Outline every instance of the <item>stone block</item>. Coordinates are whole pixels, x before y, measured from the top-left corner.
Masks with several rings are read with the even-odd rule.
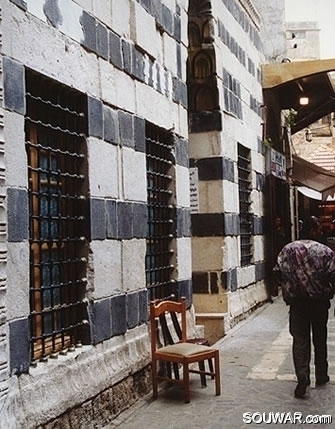
[[[89,136],[91,136],[99,138],[103,138],[104,134],[103,129],[103,106],[101,100],[92,97],[88,97],[88,132]]]
[[[121,40],[120,36],[111,31],[109,33],[109,60],[113,66],[118,67],[116,68],[122,69],[123,65],[121,51]]]
[[[192,268],[191,245],[191,239],[186,237],[184,238],[178,238],[176,243],[178,263],[178,275],[177,280],[181,280],[190,278],[192,274]]]
[[[111,306],[112,328],[112,336],[120,335],[124,334],[127,330],[127,322],[126,299],[126,295],[119,295],[111,297]]]
[[[117,204],[115,200],[106,200],[105,205],[106,203],[106,236],[108,239],[112,238],[116,238],[118,237],[118,233],[117,212]]]
[[[111,338],[112,334],[111,321],[111,311],[110,298],[107,298],[90,304],[89,309],[90,320],[91,332],[92,337],[91,340],[94,345],[103,341],[107,339]]]
[[[8,242],[19,242],[28,239],[29,235],[29,218],[28,199],[28,195],[27,190],[23,189],[13,188],[7,188],[7,199],[8,221]]]
[[[134,138],[135,150],[139,152],[145,153],[146,151],[145,130],[145,121],[144,119],[137,116],[134,116]]]
[[[21,114],[25,114],[25,76],[24,69],[23,65],[18,62],[4,56],[2,60],[3,72],[4,100],[4,107],[9,110]]]
[[[94,17],[86,12],[87,11],[83,11],[82,16],[81,14],[80,22],[82,26],[84,39],[81,42],[86,49],[93,52],[97,52],[97,42],[96,25],[96,21]]]
[[[27,372],[29,368],[30,364],[30,325],[28,317],[23,319],[18,319],[14,320],[9,323],[9,341],[10,363],[10,368],[11,374],[18,374]]]
[[[132,329],[136,327],[139,323],[139,296],[138,292],[132,292],[134,293],[129,293],[126,295],[126,299],[127,321],[127,325],[128,329]]]
[[[118,147],[93,138],[89,138],[88,143],[89,175],[90,179],[90,193],[92,197],[101,198],[119,198],[119,172],[118,157],[119,159]]]
[[[97,46],[97,54],[103,58],[103,59],[108,60],[109,58],[109,35],[106,27],[102,25],[102,24],[98,22],[96,31],[97,33],[97,42],[96,40]]]
[[[190,190],[189,176],[189,172],[188,168],[177,165],[176,165],[175,169],[176,177],[176,202],[178,206],[185,207],[190,207],[190,195],[189,188]]]
[[[147,232],[148,209],[147,204],[134,203],[133,206],[133,237],[136,238],[146,238]]]
[[[129,201],[140,201],[147,202],[146,175],[146,161],[145,154],[126,147],[122,148],[122,164],[123,184],[124,188],[123,190],[125,199]]]
[[[103,241],[92,241],[91,244],[92,270],[94,270],[94,276],[93,285],[94,289],[92,293],[94,297],[94,299],[99,300],[121,292],[122,288],[121,273],[121,242],[116,240],[105,240]]]
[[[220,236],[218,237],[192,237],[192,258],[193,270],[202,272],[213,271],[221,271],[223,268],[223,259],[225,255],[224,250],[224,243],[225,239]],[[229,248],[230,252],[232,252],[232,248]]]
[[[119,144],[120,142],[120,134],[118,114],[115,110],[109,107],[104,105],[103,108],[103,117],[104,127],[103,125],[104,133],[104,140],[111,143],[115,144]]]
[[[105,200],[103,199],[91,198],[90,203],[91,237],[92,240],[104,240],[106,237],[106,221],[105,204]]]
[[[123,241],[122,246],[122,264],[123,286],[125,292],[130,292],[139,290],[144,288],[146,284],[145,277],[145,264],[146,244],[146,240],[127,240]]]

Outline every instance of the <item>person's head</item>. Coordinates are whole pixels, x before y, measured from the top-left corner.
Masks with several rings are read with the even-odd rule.
[[[300,235],[302,239],[312,239],[317,240],[321,238],[322,236],[322,227],[320,219],[314,216],[312,216],[304,220],[302,228]]]

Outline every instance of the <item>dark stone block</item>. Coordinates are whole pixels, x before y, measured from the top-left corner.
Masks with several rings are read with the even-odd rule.
[[[174,37],[177,42],[181,42],[181,21],[180,16],[176,15],[174,15]]]
[[[192,283],[191,279],[187,279],[179,281],[178,282],[178,286],[177,284],[178,290],[178,297],[185,297],[186,299],[186,305],[188,309],[191,306],[192,302],[192,294],[193,296],[192,289]]]
[[[155,18],[158,26],[161,27],[163,26],[162,7],[162,0],[156,0],[152,2],[151,8],[152,14]]]
[[[226,236],[236,236],[240,234],[240,222],[239,215],[237,214],[225,213],[224,216],[224,232]]]
[[[181,48],[180,44],[177,44],[176,47],[176,52],[177,70],[177,76],[180,80],[182,77],[182,65]],[[187,99],[186,102],[187,104]]]
[[[97,54],[103,58],[103,59],[108,60],[109,58],[108,34],[108,29],[101,24],[98,21],[96,30],[97,38],[97,42],[96,40],[97,46]]]
[[[216,272],[211,272],[210,275],[210,293],[213,294],[218,294],[219,292],[218,281],[218,277]]]
[[[140,0],[141,5],[145,8],[147,12],[151,13],[151,8],[152,0]]]
[[[120,141],[118,115],[116,111],[107,106],[103,106],[103,119],[104,123],[103,127],[104,133],[104,140],[110,143],[116,144],[116,145],[120,143]]]
[[[24,373],[28,372],[30,364],[30,325],[28,319],[21,319],[19,320],[14,320],[9,322],[9,341],[10,363],[10,374],[17,374]]]
[[[139,322],[140,324],[144,324],[147,323],[149,315],[148,312],[148,290],[146,289],[139,291]]]
[[[264,233],[264,219],[261,217],[259,217],[253,216],[253,234],[256,235],[263,235]]]
[[[89,136],[91,136],[99,138],[103,138],[104,134],[103,127],[103,106],[101,101],[92,97],[88,97],[88,127]]]
[[[129,239],[133,238],[133,204],[129,203],[119,202],[117,205],[117,213],[118,235],[118,239]]]
[[[10,0],[12,3],[20,7],[22,10],[27,11],[27,4],[25,0]]]
[[[26,189],[7,188],[7,203],[8,225],[8,242],[20,242],[29,238],[29,218],[28,199],[28,195]]]
[[[118,115],[120,131],[120,137],[121,145],[134,148],[134,134],[133,115],[127,113],[119,110]]]
[[[191,214],[190,209],[186,208],[178,208],[176,212],[177,224],[177,237],[190,237],[191,235]]]
[[[109,59],[110,63],[114,65],[117,68],[122,69],[122,65],[121,42],[121,38],[113,32],[109,32]]]
[[[202,237],[219,236],[223,236],[225,232],[224,229],[224,215],[221,213],[216,213],[212,214],[191,214],[192,226],[192,236],[197,237],[195,236]]]
[[[90,205],[91,213],[91,240],[102,240],[106,239],[106,228],[105,205],[105,200],[93,198]]]
[[[265,188],[265,175],[264,175],[260,173],[256,172],[256,189],[259,191],[264,192]]]
[[[234,165],[233,161],[226,158],[223,158],[223,180],[227,180],[233,182],[234,182]]]
[[[139,296],[138,292],[134,292],[136,293],[130,293],[126,295],[127,315],[127,327],[130,329],[135,328],[139,323]]]
[[[25,74],[23,65],[18,62],[3,56],[4,87],[4,107],[9,110],[13,111],[20,114],[25,114]]]
[[[193,272],[192,275],[193,293],[204,294],[209,294],[208,276],[208,272]]]
[[[257,262],[255,265],[255,274],[256,282],[259,281],[264,280],[266,277],[266,267],[265,262]]]
[[[107,238],[117,238],[117,230],[118,232],[117,225],[117,205],[116,201],[110,200],[106,200],[106,230]]]
[[[173,16],[171,10],[164,4],[162,4],[162,23],[165,30],[165,31],[171,35],[173,35]]]
[[[144,67],[144,57],[142,53],[135,48],[133,50],[133,75],[139,80],[143,82],[144,82],[145,78]]]
[[[199,132],[216,131],[222,131],[222,116],[221,111],[215,110],[214,111],[210,111],[196,112],[190,113],[189,118],[189,127],[190,131],[195,133]]]
[[[136,238],[146,238],[147,234],[147,230],[148,212],[147,204],[135,203],[133,205],[133,237]]]
[[[63,17],[60,9],[59,8],[58,3],[53,0],[46,0],[43,6],[43,11],[46,17],[48,22],[50,22],[53,27],[55,28],[59,28],[59,27],[63,22]]]
[[[122,49],[123,67],[124,69],[128,74],[132,74],[132,54],[133,46],[127,41],[123,39],[122,39],[121,43]]]
[[[189,152],[188,141],[184,139],[175,138],[175,142],[176,162],[177,164],[182,166],[185,167],[189,167]]]
[[[180,104],[185,107],[189,106],[188,105],[187,96],[187,87],[185,83],[186,82],[184,82],[178,78],[174,77],[173,80],[173,101]]]
[[[81,42],[84,47],[89,50],[95,52],[97,51],[97,45],[96,24],[96,19],[87,13],[84,10],[80,18],[80,22],[83,30],[84,38]]]
[[[112,337],[111,318],[111,304],[110,299],[106,299],[101,301],[92,303],[89,307],[89,312],[91,323],[91,334],[92,341],[94,345]]]
[[[202,158],[197,161],[198,173],[199,180],[203,181],[214,180],[223,180],[223,157],[212,157],[210,158]]]
[[[237,270],[235,267],[235,269],[224,271],[221,274],[221,281],[223,286],[225,290],[231,291],[233,292],[237,290],[237,285],[238,287],[237,280]]]
[[[126,307],[126,295],[119,295],[111,298],[111,305],[112,327],[112,336],[120,335],[124,334],[127,330]]]
[[[149,69],[148,84],[150,87],[154,87],[153,73],[154,63],[149,57]]]
[[[146,151],[145,130],[145,120],[139,117],[135,116],[134,117],[134,140],[135,150],[139,152],[145,153]]]

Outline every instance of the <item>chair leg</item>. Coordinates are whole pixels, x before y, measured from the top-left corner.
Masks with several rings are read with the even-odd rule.
[[[200,375],[201,382],[201,386],[203,387],[207,387],[206,378],[206,374],[202,373]],[[203,361],[198,361],[199,371],[205,371],[205,362]]]
[[[217,349],[214,360],[215,366],[215,384],[216,394],[218,397],[221,393],[221,389],[220,372],[219,353],[219,352]]]
[[[151,364],[152,370],[152,379],[153,393],[153,397],[155,400],[158,396],[158,390],[157,373],[157,362],[156,360],[152,360],[152,366]]]
[[[208,359],[208,363],[210,372],[214,373],[213,363],[212,359]],[[215,378],[213,374],[211,377],[213,379]]]
[[[185,403],[189,403],[190,401],[190,382],[189,371],[189,367],[187,363],[183,363],[183,375],[184,393],[184,401]]]

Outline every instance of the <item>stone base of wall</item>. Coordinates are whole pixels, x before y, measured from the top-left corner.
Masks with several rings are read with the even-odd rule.
[[[93,398],[72,409],[69,410],[62,415],[37,428],[38,429],[64,429],[93,428],[97,429],[102,428],[114,420],[120,413],[133,405],[142,397],[150,392],[152,387],[151,380],[151,370],[150,365],[145,368],[130,376],[113,386],[105,390]]]
[[[228,312],[224,313],[217,312],[205,313],[196,313],[196,323],[204,326],[204,336],[209,340],[210,344],[213,344],[225,336],[229,330],[242,320],[246,319],[250,313],[251,313],[268,300],[268,294],[263,280],[247,287],[238,289],[233,292],[227,292],[226,297]]]

